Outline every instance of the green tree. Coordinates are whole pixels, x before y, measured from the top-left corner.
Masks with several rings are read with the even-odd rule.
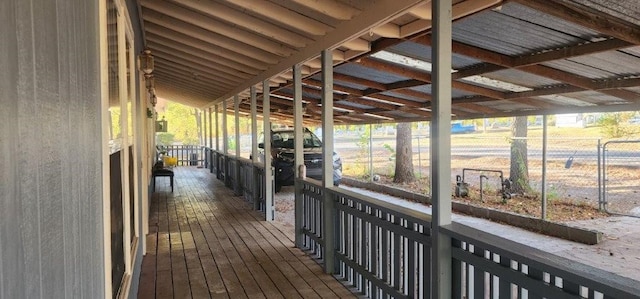
[[[633,114],[627,113],[628,114],[620,113],[605,113],[597,122],[599,126],[600,124],[602,133],[611,138],[619,138],[628,135],[632,134],[632,131],[627,127],[622,124]]]
[[[198,129],[195,117],[193,116],[195,109],[175,102],[167,102],[165,112],[160,114],[160,118],[164,118],[168,122],[167,126],[168,128],[167,133],[172,134],[175,142],[180,142],[184,144],[199,144],[199,140]]]

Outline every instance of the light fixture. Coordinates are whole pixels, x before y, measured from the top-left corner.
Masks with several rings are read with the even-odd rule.
[[[150,49],[145,49],[139,57],[140,69],[144,74],[149,75],[153,72],[154,68],[154,58],[151,53]]]
[[[155,91],[151,93],[150,99],[152,106],[156,107],[155,106],[157,103],[157,98],[155,94]]]
[[[145,74],[145,85],[146,89],[150,92],[155,89],[155,79],[153,74]]]

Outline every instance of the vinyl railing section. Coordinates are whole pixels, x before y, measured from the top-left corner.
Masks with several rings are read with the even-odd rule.
[[[298,246],[323,262],[333,260],[330,271],[366,298],[431,298],[431,220],[430,215],[343,189],[334,187],[325,188],[317,181],[306,178],[297,180],[299,196],[296,196],[296,229]],[[457,299],[502,298],[640,298],[640,291],[636,281],[536,249],[457,223],[439,228],[442,233],[452,238],[452,278],[451,285],[452,297]],[[324,220],[327,207],[331,208],[333,227],[327,226]],[[330,253],[326,247],[328,237],[332,246]]]
[[[216,175],[216,178],[224,182],[226,187],[234,190],[235,194],[239,196],[243,196],[257,210],[265,211],[265,175],[264,166],[259,163],[255,163],[251,160],[223,154],[224,153],[209,149],[211,158],[210,171]]]
[[[299,231],[303,233],[302,246],[320,258],[325,258],[325,238],[333,237],[334,274],[352,286],[361,294],[370,298],[427,298],[430,291],[430,253],[431,243],[430,236],[431,224],[429,215],[374,199],[357,193],[335,188],[323,189],[318,182],[310,179],[299,180],[303,195],[299,200],[302,207],[302,227]],[[323,222],[325,208],[325,189],[330,193],[328,198],[332,201],[334,225],[332,233],[328,234]]]
[[[640,298],[640,291],[636,281],[623,277],[533,248],[457,223],[442,227],[443,232],[452,238],[452,298],[510,298],[586,298],[590,299],[603,298]]]

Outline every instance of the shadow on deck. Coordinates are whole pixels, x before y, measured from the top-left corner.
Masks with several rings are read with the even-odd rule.
[[[175,172],[175,191],[171,194],[168,180],[158,179],[157,192],[153,194],[150,215],[150,232],[147,236],[147,253],[143,260],[138,298],[336,298],[356,298],[354,294],[332,276],[323,273],[321,266],[309,256],[293,245],[293,229],[260,220],[263,216],[252,209],[246,201],[236,196],[211,174],[206,170],[193,167],[176,167]]]

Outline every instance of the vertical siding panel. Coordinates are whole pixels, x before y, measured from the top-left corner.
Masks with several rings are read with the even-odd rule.
[[[15,199],[19,198],[16,179],[18,164],[15,158],[17,128],[14,120],[18,110],[17,103],[18,93],[17,89],[18,73],[17,54],[18,56],[16,13],[15,1],[1,1],[0,6],[0,19],[4,23],[0,27],[0,36],[6,38],[0,45],[0,69],[4,70],[0,74],[0,118],[8,125],[0,126],[0,186],[0,298],[24,298],[25,296],[22,279],[17,278],[16,273],[24,272],[22,255],[16,243],[20,243],[19,221],[20,217],[20,203]]]
[[[34,41],[36,57],[35,61],[37,114],[44,125],[40,129],[40,143],[33,146],[39,149],[41,159],[38,172],[39,177],[38,184],[39,192],[38,197],[40,212],[42,291],[46,297],[55,298],[64,298],[65,273],[64,269],[63,216],[62,201],[63,203],[62,177],[72,175],[62,169],[64,147],[74,148],[73,144],[64,144],[67,129],[63,124],[62,120],[68,119],[68,115],[64,112],[63,107],[69,105],[69,99],[60,94],[60,85],[62,81],[59,72],[59,64],[58,47],[65,42],[58,30],[58,26],[65,21],[57,19],[55,1],[38,1],[37,5],[33,5],[34,17]]]
[[[73,1],[58,1],[56,2],[56,12],[58,27],[58,47],[57,56],[59,84],[59,98],[66,102],[64,106],[60,108],[61,115],[60,132],[63,134],[60,139],[64,144],[71,145],[81,144],[78,135],[83,129],[72,124],[78,124],[77,111],[81,107],[77,95],[73,89],[75,87],[72,79],[78,70],[74,69],[75,65],[73,55],[75,50],[71,47],[77,45],[77,41],[73,38],[75,16],[73,12]],[[64,298],[79,298],[77,282],[79,278],[74,274],[78,272],[77,265],[78,259],[76,259],[78,242],[76,238],[78,225],[77,226],[78,213],[75,204],[80,190],[78,185],[74,183],[80,173],[80,163],[74,163],[74,159],[81,161],[81,157],[75,157],[80,151],[65,150],[61,152],[62,158],[61,172],[69,175],[61,176],[62,214],[62,245],[63,263],[62,268],[64,277],[63,294]]]
[[[0,117],[6,125],[0,127],[0,232],[0,298],[102,298],[104,290],[103,270],[102,203],[101,138],[98,15],[98,3],[92,1],[0,0],[0,34],[3,38],[0,48]]]
[[[24,270],[20,274],[24,283],[21,287],[24,293],[24,298],[41,298],[41,272],[40,239],[38,189],[37,183],[38,179],[38,160],[32,157],[42,157],[37,148],[39,138],[38,134],[39,130],[35,97],[35,54],[33,29],[33,3],[29,1],[22,1],[16,0],[17,9],[16,13],[18,54],[18,111],[12,119],[16,120],[18,135],[18,150],[15,154],[18,159],[18,164],[20,168],[16,177],[19,183],[18,196],[21,206],[20,225],[21,239],[16,239],[23,253]]]

